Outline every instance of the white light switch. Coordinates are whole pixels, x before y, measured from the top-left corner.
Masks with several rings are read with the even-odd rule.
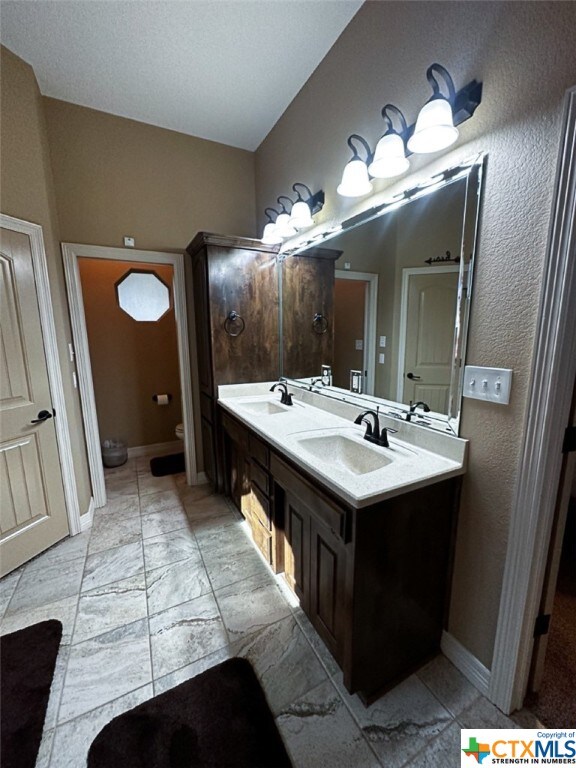
[[[356,339],[355,342],[355,350],[358,351],[362,351],[363,349],[363,340],[361,339]]]
[[[503,404],[508,404],[510,400],[510,394],[512,379],[512,369],[506,369],[472,366],[465,366],[464,379],[463,396],[465,397]]]
[[[381,348],[385,348],[386,346],[386,336],[380,336],[379,345]]]
[[[384,364],[385,362],[385,355],[384,353],[380,353],[379,356],[379,364]]]

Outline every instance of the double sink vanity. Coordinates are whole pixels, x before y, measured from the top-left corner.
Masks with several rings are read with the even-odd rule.
[[[438,652],[447,606],[460,479],[465,470],[467,441],[381,415],[381,424],[398,431],[389,437],[389,448],[365,441],[365,425],[353,423],[363,409],[304,389],[292,388],[292,405],[282,404],[279,392],[270,392],[271,383],[220,386],[218,402],[224,453],[225,489],[249,524],[256,545],[275,573],[281,573],[343,672],[345,686],[368,702]]]

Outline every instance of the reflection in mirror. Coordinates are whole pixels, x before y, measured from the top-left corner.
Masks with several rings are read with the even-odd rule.
[[[406,411],[411,403],[423,401],[431,410],[419,421],[457,434],[461,400],[461,375],[463,371],[479,205],[483,157],[474,162],[446,172],[432,184],[407,191],[400,202],[379,206],[344,223],[340,232],[284,256],[282,273],[283,375],[311,387],[311,380],[320,376],[322,363],[332,367],[332,386],[312,385],[324,394],[352,400],[351,389],[352,371],[361,371],[362,405],[381,399],[385,410],[392,407]],[[319,313],[325,318],[326,329],[322,334],[314,333],[312,318]]]

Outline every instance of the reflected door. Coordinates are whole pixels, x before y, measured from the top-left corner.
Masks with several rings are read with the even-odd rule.
[[[26,234],[2,228],[0,232],[0,321],[1,333],[0,356],[0,575],[4,575],[41,552],[68,534],[68,523],[57,443],[32,261],[30,240]]]
[[[458,266],[427,269],[405,269],[403,276],[403,293],[400,350],[404,349],[399,381],[403,390],[398,399],[404,402],[424,400],[434,412],[448,413],[452,356],[454,340],[454,323],[456,314],[459,270]]]

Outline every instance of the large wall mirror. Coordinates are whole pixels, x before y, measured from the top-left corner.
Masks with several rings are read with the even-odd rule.
[[[285,253],[282,261],[282,374],[297,386],[305,386],[328,396],[357,402],[368,407],[378,403],[383,411],[401,415],[417,400],[428,404],[430,411],[417,417],[421,424],[458,434],[462,391],[462,379],[470,305],[484,157],[447,171],[381,205],[343,223],[341,229]],[[323,364],[332,368],[331,383],[318,381]],[[361,394],[350,391],[361,387]],[[360,370],[360,376],[350,374]]]

